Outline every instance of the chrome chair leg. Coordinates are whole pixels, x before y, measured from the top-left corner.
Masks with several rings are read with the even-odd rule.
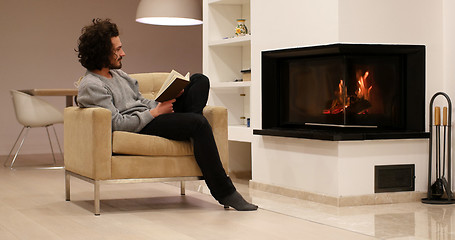
[[[30,127],[26,127],[25,126],[26,130],[24,134],[24,136],[20,144],[19,148],[18,148],[12,161],[10,167],[12,169],[18,155],[18,154],[22,147],[26,137],[27,137],[29,129],[30,129]]]
[[[57,145],[58,145],[61,156],[62,161],[63,159],[63,154],[60,143],[59,144],[59,140],[56,132],[55,127],[56,126],[52,125],[54,133],[57,143]]]
[[[16,146],[17,143],[20,138],[20,136],[21,136],[24,129],[25,129],[25,125],[21,130],[20,133],[17,138],[9,153],[7,158],[5,160],[3,165],[4,165],[5,168],[6,166],[6,165],[10,157],[12,152]]]
[[[66,201],[70,201],[70,174],[65,169],[65,191]]]
[[[50,137],[49,130],[48,131],[48,126],[45,126],[49,142],[53,158],[54,164],[55,167],[56,165],[56,160],[52,144]]]
[[[100,214],[100,182],[97,180],[95,180],[94,185],[94,212],[95,216],[99,216]]]
[[[185,195],[185,189],[186,189],[185,185],[185,181],[180,181],[181,189],[181,195]]]
[[[28,130],[32,127],[24,126],[21,130],[17,138],[8,155],[3,164],[5,168],[10,158],[13,151],[17,145],[20,138],[21,138],[22,135],[23,137],[19,146],[16,152],[15,153],[13,158],[11,162],[10,168],[12,169],[14,164],[21,149],[28,134]],[[46,130],[53,157],[54,162],[54,166],[56,166],[56,160],[50,135],[48,128],[49,126],[52,126],[57,143],[62,159],[63,159],[63,153],[61,149],[61,148],[55,128],[52,124],[48,126],[46,126]],[[23,136],[24,129],[26,130]]]

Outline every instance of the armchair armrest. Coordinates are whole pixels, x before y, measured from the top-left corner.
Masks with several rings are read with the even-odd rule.
[[[64,109],[64,156],[65,168],[70,171],[89,178],[97,180],[108,179],[111,177],[112,136],[111,125],[111,111],[101,108],[87,108],[69,107]]]
[[[229,167],[228,132],[228,113],[226,107],[216,106],[206,106],[203,110],[203,114],[210,124],[211,125],[214,136],[218,149],[221,161],[227,174],[229,170]]]

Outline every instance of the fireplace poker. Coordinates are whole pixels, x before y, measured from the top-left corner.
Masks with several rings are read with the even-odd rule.
[[[443,128],[443,153],[442,172],[442,176],[440,177],[444,178],[445,174],[445,168],[446,160],[445,162],[446,156],[446,137],[447,119],[447,107],[443,107],[443,124],[442,122]]]
[[[436,176],[438,180],[440,177],[441,172],[440,171],[440,148],[440,123],[441,125],[440,118],[440,107],[435,107],[435,118],[436,136]]]
[[[444,140],[443,153],[442,174],[441,178],[443,186],[444,187],[449,198],[450,200],[452,197],[452,193],[450,188],[449,190],[449,185],[445,177],[446,169],[446,130],[448,125],[447,116],[447,107],[444,107],[443,110],[443,128]]]
[[[441,148],[440,141],[441,143],[440,135],[440,131],[441,131],[440,127],[441,123],[440,118],[440,107],[435,107],[434,114],[435,114],[435,118],[434,123],[436,130],[436,152],[435,150],[436,158],[435,165],[437,166],[435,167],[436,173],[436,180],[432,186],[432,196],[435,198],[441,198],[444,192],[443,182],[441,178]]]

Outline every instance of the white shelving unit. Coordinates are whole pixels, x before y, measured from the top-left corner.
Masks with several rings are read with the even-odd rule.
[[[210,47],[221,46],[227,47],[232,46],[237,46],[248,47],[250,44],[251,39],[251,35],[246,35],[248,36],[231,37],[215,40],[210,41],[209,44]]]
[[[229,117],[228,121],[229,127],[229,140],[233,141],[246,142],[251,143],[252,135],[252,129],[246,126],[247,120],[250,116],[250,92],[251,82],[247,81],[237,81],[242,79],[242,70],[251,69],[251,35],[240,36],[236,37],[234,31],[237,24],[237,19],[246,19],[245,25],[250,31],[250,0],[203,0],[203,16],[204,20],[203,31],[203,71],[211,80],[211,90],[209,103],[213,105],[219,105],[224,106],[228,109]]]
[[[211,87],[213,88],[211,89],[231,88],[236,88],[249,87],[251,86],[251,82],[214,82],[216,83],[212,83]]]

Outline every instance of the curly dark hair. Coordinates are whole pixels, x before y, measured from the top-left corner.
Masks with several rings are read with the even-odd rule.
[[[111,38],[119,36],[119,32],[116,24],[111,22],[110,23],[110,19],[101,19],[97,18],[92,20],[92,24],[84,27],[81,32],[82,34],[78,40],[78,49],[77,49],[79,61],[83,67],[89,70],[100,70],[105,67],[110,67],[110,57],[113,52]]]

